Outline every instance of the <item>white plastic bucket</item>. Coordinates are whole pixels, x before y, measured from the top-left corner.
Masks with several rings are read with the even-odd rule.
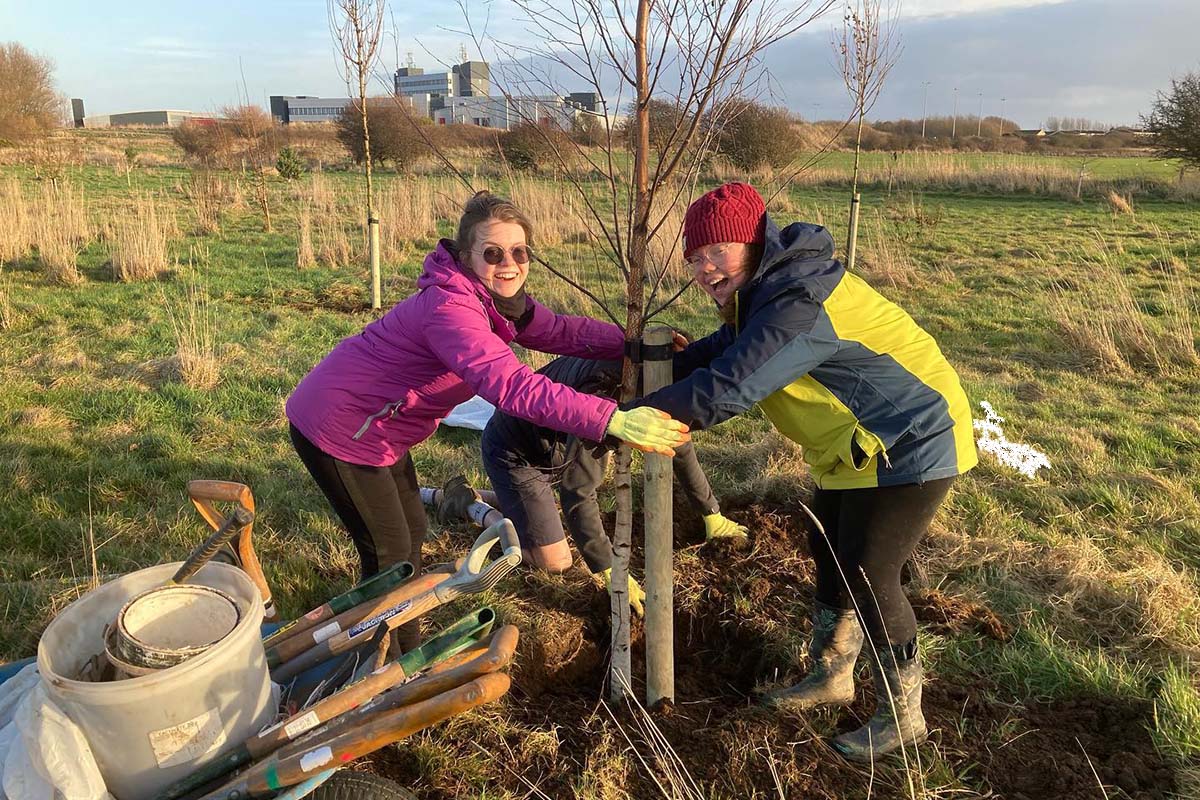
[[[239,620],[229,635],[203,652],[175,666],[138,677],[104,683],[74,681],[88,659],[104,650],[103,631],[132,597],[170,580],[180,564],[160,565],[122,576],[97,588],[69,606],[46,628],[38,647],[38,666],[49,695],[80,728],[88,739],[110,793],[120,800],[149,800],[162,789],[250,737],[272,720],[276,709],[260,632],[264,604],[254,583],[239,568],[219,563],[208,563],[189,582],[221,590],[237,602]]]

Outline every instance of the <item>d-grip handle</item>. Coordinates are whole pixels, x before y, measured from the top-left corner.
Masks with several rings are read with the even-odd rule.
[[[236,503],[238,507],[251,515],[252,521],[241,530],[232,543],[241,567],[258,587],[264,603],[264,620],[273,621],[278,617],[273,602],[272,593],[253,545],[253,516],[256,508],[253,494],[248,486],[239,482],[201,479],[189,481],[187,487],[188,495],[200,514],[214,530],[219,529],[226,518],[215,507],[216,502]]]
[[[491,589],[505,576],[522,562],[522,554],[518,537],[511,521],[505,518],[485,529],[476,540],[461,568],[448,580],[434,589],[440,603],[445,603],[462,594],[475,594]],[[501,555],[488,564],[487,559],[491,550],[499,542],[502,547]]]

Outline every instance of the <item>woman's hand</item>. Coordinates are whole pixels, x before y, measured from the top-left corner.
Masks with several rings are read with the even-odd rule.
[[[670,456],[675,456],[674,447],[680,446],[690,440],[689,430],[687,426],[673,419],[667,414],[657,409],[643,406],[627,411],[616,410],[608,425],[606,433],[624,441],[641,451]]]
[[[672,329],[672,345],[674,352],[679,352],[685,349],[690,343],[690,341],[686,335],[677,330]]]

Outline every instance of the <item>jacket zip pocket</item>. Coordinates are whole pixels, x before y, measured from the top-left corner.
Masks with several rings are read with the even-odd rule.
[[[406,400],[402,399],[386,404],[383,408],[367,417],[360,429],[352,436],[352,440],[358,441],[367,431],[373,422],[385,416],[390,418],[403,408]]]

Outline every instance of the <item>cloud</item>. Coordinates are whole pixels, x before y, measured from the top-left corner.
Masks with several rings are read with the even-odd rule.
[[[142,56],[173,59],[200,60],[214,59],[221,56],[221,52],[217,49],[205,46],[175,37],[152,36],[143,38],[130,47],[123,48],[124,52]]]
[[[910,18],[959,16],[984,12],[1030,8],[1038,6],[1059,4],[1070,0],[910,0],[901,4],[901,16]]]
[[[1156,90],[1168,85],[1173,74],[1200,66],[1194,43],[1194,31],[1200,28],[1200,4],[1192,0],[1150,0],[1138,6],[1119,0],[1074,0],[1057,4],[900,21],[899,32],[903,50],[870,117],[878,119],[920,118],[924,102],[924,82],[929,81],[928,104],[929,115],[951,115],[957,86],[959,115],[977,114],[982,92],[984,115],[1000,114],[1002,103],[1005,116],[1032,128],[1050,116],[1083,116],[1113,124],[1136,123],[1138,114],[1147,111]],[[833,67],[828,34],[830,22],[826,19],[771,50],[765,58],[779,92],[773,100],[811,118],[845,118],[851,105]]]

